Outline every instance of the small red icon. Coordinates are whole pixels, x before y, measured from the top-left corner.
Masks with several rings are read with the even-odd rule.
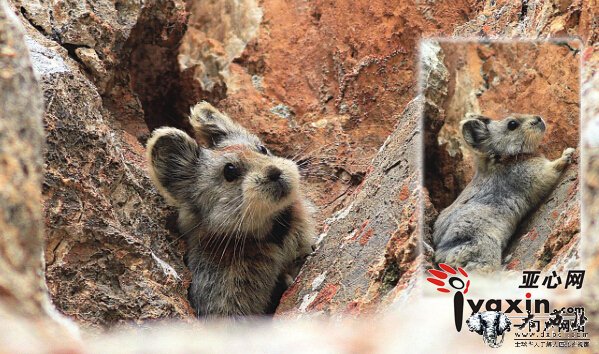
[[[434,277],[428,277],[427,281],[437,286],[437,291],[445,293],[451,292],[451,290],[446,287],[446,285],[465,294],[469,291],[470,279],[461,279],[461,277],[468,278],[468,275],[466,271],[460,267],[457,267],[457,271],[449,265],[442,263],[438,265],[441,270],[429,269],[428,272]]]
[[[457,271],[449,265],[443,263],[437,264],[441,270],[429,269],[428,272],[435,277],[430,277],[426,279],[428,281],[437,287],[437,291],[444,293],[448,293],[452,291],[445,286],[447,285],[456,290],[454,297],[454,318],[456,330],[460,332],[462,327],[463,317],[464,296],[468,291],[470,283],[467,272],[460,267],[457,267]],[[466,280],[466,283],[461,277],[462,275]]]

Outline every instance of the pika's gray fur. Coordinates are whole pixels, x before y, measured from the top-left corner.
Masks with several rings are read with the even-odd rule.
[[[476,168],[475,176],[454,202],[441,212],[434,225],[433,240],[435,247],[435,262],[448,264],[486,272],[496,270],[501,267],[502,253],[523,217],[539,205],[544,198],[553,190],[566,166],[570,163],[575,150],[571,147],[565,150],[560,158],[551,161],[536,152],[545,132],[545,123],[540,116],[516,114],[501,120],[492,120],[486,117],[475,115],[469,115],[461,123],[462,136],[467,146],[474,152]]]
[[[312,243],[315,233],[309,204],[302,195],[298,167],[293,161],[273,156],[258,138],[204,101],[191,109],[190,122],[198,137],[206,146],[201,146],[183,131],[172,128],[158,128],[147,143],[147,157],[152,180],[165,199],[179,209],[179,231],[188,238],[187,264],[192,273],[192,283],[189,290],[189,298],[199,316],[239,316],[273,313],[284,290],[291,284],[305,258],[312,250]]]

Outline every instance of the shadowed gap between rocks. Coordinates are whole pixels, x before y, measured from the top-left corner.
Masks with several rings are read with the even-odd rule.
[[[141,106],[144,121],[148,133],[161,126],[169,126],[179,128],[191,133],[191,128],[187,120],[189,107],[201,100],[206,100],[214,104],[226,97],[226,85],[215,86],[211,92],[203,91],[195,80],[190,69],[181,71],[177,59],[180,43],[188,28],[189,11],[191,1],[186,1],[186,12],[173,10],[179,0],[150,3],[142,8],[139,18],[124,46],[120,59],[121,67],[115,74],[115,82],[126,82]],[[121,119],[115,115],[121,122],[125,130],[136,136],[144,146],[149,134],[141,134],[133,128],[129,128],[127,119]],[[120,103],[115,101],[108,103],[109,109]]]

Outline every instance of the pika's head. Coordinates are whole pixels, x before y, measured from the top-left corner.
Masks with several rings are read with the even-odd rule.
[[[205,146],[201,146],[185,132],[174,128],[158,128],[147,143],[147,156],[150,174],[155,185],[168,202],[178,207],[181,213],[185,213],[185,218],[201,224],[202,228],[214,234],[237,235],[250,233],[256,235],[269,228],[275,218],[298,198],[300,177],[297,166],[293,161],[273,156],[258,138],[207,103],[201,102],[191,109],[190,122],[195,131],[197,138],[205,142]]]
[[[536,115],[513,114],[502,120],[495,120],[479,115],[468,114],[464,120],[460,124],[463,138],[469,148],[480,154],[500,156],[510,156],[522,154],[532,153],[536,151],[544,135],[546,127],[545,123],[541,117]]]

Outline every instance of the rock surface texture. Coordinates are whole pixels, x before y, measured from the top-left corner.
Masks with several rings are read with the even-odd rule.
[[[43,251],[43,238],[41,208],[39,201],[41,195],[43,131],[41,120],[43,109],[43,102],[39,86],[31,66],[21,27],[9,9],[3,1],[0,6],[0,84],[0,166],[2,173],[0,177],[0,204],[2,208],[0,215],[0,229],[2,233],[0,240],[0,284],[2,305],[19,310],[25,315],[32,316],[41,312],[43,299],[34,297],[44,285],[38,274],[43,268],[43,261],[40,257]],[[14,283],[18,284],[15,292],[11,291]]]
[[[44,122],[47,141],[44,156],[43,200],[46,224],[45,256],[48,288],[58,309],[82,325],[100,326],[158,318],[192,318],[186,295],[189,277],[183,262],[184,245],[172,224],[173,214],[152,186],[145,171],[144,144],[151,130],[165,124],[187,129],[185,118],[189,105],[205,98],[256,133],[278,154],[294,157],[301,165],[309,194],[321,211],[317,214],[322,227],[319,247],[283,300],[278,313],[359,313],[383,309],[382,305],[404,300],[417,279],[418,197],[418,141],[417,106],[440,116],[442,107],[434,104],[436,96],[451,97],[450,92],[432,92],[415,101],[418,38],[444,35],[534,37],[579,35],[585,47],[579,55],[586,65],[581,96],[596,101],[597,23],[592,2],[513,1],[395,2],[391,5],[374,1],[217,1],[209,2],[177,0],[66,2],[43,0],[12,0],[8,7],[24,25],[33,67],[39,76],[45,105]],[[588,229],[595,227],[599,167],[595,161],[596,135],[588,135],[589,152],[581,164],[586,176]],[[591,105],[582,110],[589,130],[596,125],[597,109]],[[578,193],[577,181],[570,182],[567,192]],[[22,205],[35,208],[30,197]],[[42,217],[32,209],[33,219]]]
[[[127,84],[128,94],[115,99],[122,68],[127,66],[131,48],[125,46],[133,30],[147,11],[156,11],[157,21],[166,27],[169,3],[151,4],[141,8],[99,3],[93,8],[88,4],[70,8],[65,2],[53,7],[35,2],[14,3],[13,11],[21,14],[28,31],[26,42],[31,53],[33,68],[39,77],[45,103],[44,124],[46,135],[44,159],[43,203],[46,215],[45,259],[47,284],[57,307],[65,314],[81,323],[106,326],[123,321],[141,321],[146,319],[172,317],[190,317],[192,312],[187,301],[186,289],[189,278],[182,259],[183,249],[175,234],[167,229],[169,211],[153,188],[145,170],[144,149],[129,124],[119,124],[121,109],[143,112],[134,92],[134,84]],[[81,55],[95,57],[93,64],[104,70],[93,72]],[[125,107],[112,112],[113,102],[118,100]],[[142,114],[135,118],[145,126]],[[135,51],[145,44],[136,44]]]
[[[5,350],[7,343],[13,341],[22,348],[23,342],[19,343],[12,334],[21,328],[20,323],[27,323],[28,332],[48,338],[48,343],[59,344],[51,338],[63,338],[65,345],[72,341],[66,320],[56,312],[51,303],[44,280],[43,243],[43,216],[41,202],[43,128],[42,124],[43,100],[38,81],[34,74],[26,44],[22,27],[9,6],[2,0],[0,6],[0,183],[0,277],[0,318],[5,327],[0,335],[1,351]]]
[[[422,98],[409,103],[404,112],[397,117],[399,123],[394,132],[385,142],[373,162],[367,178],[358,188],[348,207],[338,212],[326,222],[315,253],[304,266],[296,282],[285,294],[278,309],[279,313],[298,313],[313,312],[358,314],[367,310],[375,310],[383,303],[394,299],[405,289],[413,286],[418,279],[419,259],[418,211],[420,187],[420,147],[418,143],[421,132],[418,128],[423,107]]]

